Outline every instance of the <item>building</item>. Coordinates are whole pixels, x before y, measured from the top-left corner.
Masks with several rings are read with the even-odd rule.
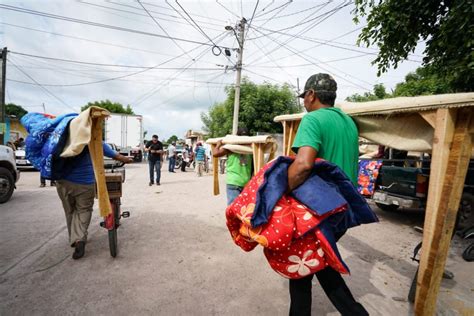
[[[203,142],[205,141],[205,137],[209,134],[203,131],[198,131],[188,130],[185,136],[186,142],[186,144],[190,145],[193,149],[194,148],[197,142]]]

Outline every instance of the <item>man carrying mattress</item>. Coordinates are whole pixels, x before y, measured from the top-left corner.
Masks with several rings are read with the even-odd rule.
[[[219,141],[213,151],[213,157],[221,157],[227,155],[227,160],[226,164],[227,176],[226,180],[227,186],[227,203],[229,206],[242,191],[244,187],[250,179],[252,175],[252,155],[247,155],[234,153],[224,148],[222,141]],[[239,128],[237,132],[237,136],[245,136],[249,134],[245,128]]]
[[[352,119],[339,109],[333,106],[336,98],[337,82],[328,74],[318,73],[310,77],[307,81],[303,92],[299,97],[304,99],[304,105],[308,113],[303,118],[299,126],[292,149],[297,154],[295,159],[288,170],[288,193],[302,184],[310,175],[316,158],[322,158],[339,166],[353,183],[357,185],[358,149],[358,130]],[[369,315],[363,306],[355,300],[340,274],[331,267],[328,267],[315,273],[324,291],[333,304],[342,315]],[[312,282],[313,274],[299,279],[290,279],[290,315],[311,315],[312,293]],[[335,239],[339,239],[345,233],[341,233]]]

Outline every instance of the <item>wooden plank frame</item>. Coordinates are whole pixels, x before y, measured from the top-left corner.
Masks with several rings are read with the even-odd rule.
[[[415,315],[434,315],[436,311],[436,302],[447,257],[463,187],[471,155],[473,152],[474,124],[473,106],[459,108],[439,108],[435,110],[417,112],[434,128],[434,134],[428,199],[424,227],[423,246],[417,282],[417,290],[415,304]],[[283,125],[284,132],[283,149],[283,155],[291,155],[291,147],[301,119],[290,118],[286,121],[284,118],[279,120]]]
[[[109,113],[103,109],[91,108],[90,117],[92,121],[91,134],[91,138],[89,144],[89,150],[94,170],[97,188],[97,193],[99,204],[100,216],[104,217],[112,212],[108,194],[105,176],[103,149],[102,140],[102,128],[105,117],[107,117]]]

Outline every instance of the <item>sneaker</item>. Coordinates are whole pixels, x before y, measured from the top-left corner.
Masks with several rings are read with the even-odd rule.
[[[81,258],[84,256],[85,252],[85,242],[83,241],[77,241],[75,245],[75,250],[72,256],[72,258],[76,260]]]
[[[156,185],[159,186],[160,186],[160,182],[157,182]]]
[[[45,187],[45,185],[46,184],[42,183],[40,185],[41,188]]]
[[[149,186],[152,186],[153,184],[153,182],[149,182]]]

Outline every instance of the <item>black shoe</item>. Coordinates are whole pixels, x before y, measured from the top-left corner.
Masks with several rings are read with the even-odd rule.
[[[41,188],[45,187],[45,185],[46,184],[42,183],[40,185]]]
[[[149,182],[149,186],[152,186],[153,184],[153,182]]]
[[[160,182],[157,182],[156,185],[159,186],[160,186]]]
[[[81,258],[84,256],[85,252],[85,242],[83,241],[77,241],[75,245],[75,250],[72,256],[72,258],[76,260]]]

